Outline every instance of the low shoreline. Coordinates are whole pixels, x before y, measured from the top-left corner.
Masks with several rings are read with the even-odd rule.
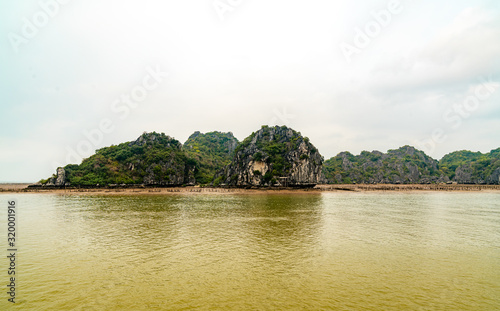
[[[500,185],[475,185],[453,184],[324,184],[318,185],[313,188],[300,189],[292,188],[247,189],[239,188],[221,188],[192,186],[188,187],[168,187],[156,188],[152,187],[120,188],[28,188],[28,184],[0,184],[0,193],[25,193],[74,195],[78,194],[101,195],[145,195],[182,194],[309,194],[327,192],[420,192],[424,191],[431,192],[500,192]]]

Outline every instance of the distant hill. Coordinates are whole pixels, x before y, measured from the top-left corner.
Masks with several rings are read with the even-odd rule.
[[[233,135],[232,133],[211,132],[204,134],[197,131],[190,136],[183,146],[183,149],[188,157],[196,161],[195,176],[196,182],[199,184],[208,184],[212,182],[216,173],[217,172],[230,163],[233,154],[239,142]]]
[[[324,162],[324,168],[325,176],[329,183],[391,183],[396,184],[445,182],[450,180],[439,170],[439,162],[431,158],[424,153],[410,146],[405,146],[395,150],[390,150],[386,153],[375,151],[369,152],[364,150],[360,155],[355,156],[348,152],[344,152]]]
[[[440,162],[440,166],[443,172],[449,176],[449,178],[458,183],[465,184],[500,184],[500,148],[497,148],[489,153],[483,154],[479,152],[473,152],[464,150],[451,153],[444,156]]]
[[[485,154],[479,152],[459,151],[445,155],[440,161],[433,159],[421,151],[409,146],[405,146],[395,150],[390,150],[386,153],[375,151],[370,152],[364,151],[359,155],[355,156],[348,152],[342,152],[324,162],[324,173],[328,183],[375,183],[398,184],[452,182],[463,184],[500,184],[500,148]]]

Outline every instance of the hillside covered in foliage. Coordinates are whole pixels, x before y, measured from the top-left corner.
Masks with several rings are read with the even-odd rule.
[[[445,177],[439,170],[439,166],[437,161],[429,157],[423,152],[416,149],[410,146],[405,146],[395,150],[390,150],[386,153],[375,151],[369,152],[364,150],[360,155],[355,156],[348,152],[344,152],[326,161],[324,165],[325,176],[330,183],[393,183],[397,184],[402,183],[422,183],[441,182],[448,181]]]
[[[195,161],[188,158],[182,149],[182,143],[162,133],[143,133],[136,141],[124,143],[114,146],[107,147],[97,150],[95,154],[85,159],[79,165],[71,164],[64,167],[65,177],[64,184],[75,186],[89,186],[119,184],[173,185],[195,184],[194,175]],[[44,180],[42,184],[49,182],[51,180]]]
[[[211,132],[204,134],[197,132],[193,133],[184,144],[183,149],[188,157],[196,161],[195,176],[196,182],[199,184],[210,184],[214,179],[215,174],[230,163],[234,151],[239,143],[232,133]]]
[[[439,162],[441,170],[452,180],[458,183],[465,184],[500,184],[500,147],[488,153],[484,154],[480,152],[462,151],[453,152],[444,156]]]
[[[462,184],[498,184],[500,173],[500,148],[485,154],[479,152],[459,151],[445,155],[440,161],[433,159],[421,151],[409,146],[405,146],[395,150],[390,150],[386,153],[375,151],[370,152],[364,151],[356,156],[344,151],[324,162],[324,173],[328,183],[378,183],[397,184],[454,182]]]

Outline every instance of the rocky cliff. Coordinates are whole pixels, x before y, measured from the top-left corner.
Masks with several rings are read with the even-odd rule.
[[[68,181],[67,183],[65,168],[59,167],[56,172],[53,176],[45,180],[43,180],[37,185],[42,185],[56,187],[61,187],[69,185]]]
[[[322,172],[323,159],[318,150],[310,143],[308,138],[304,138],[301,134],[287,127],[272,127],[264,126],[258,131],[253,133],[248,137],[236,148],[234,156],[230,164],[219,172],[214,184],[217,185],[222,184],[241,187],[283,186],[302,187],[309,187],[321,182],[323,177]]]

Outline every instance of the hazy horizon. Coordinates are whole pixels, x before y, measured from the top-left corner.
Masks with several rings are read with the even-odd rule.
[[[0,110],[0,182],[34,182],[53,175],[58,165],[67,165],[73,151],[82,158],[90,156],[97,149],[135,139],[144,132],[162,132],[184,143],[193,132],[231,131],[240,142],[263,125],[286,125],[308,137],[326,159],[346,150],[356,155],[365,150],[385,151],[411,145],[438,160],[448,153],[461,150],[488,152],[499,147],[500,117],[500,3],[492,0],[460,1],[360,1],[356,2],[321,0],[307,2],[278,0],[271,3],[260,0],[154,1],[30,0],[0,3],[0,90],[3,100]]]

